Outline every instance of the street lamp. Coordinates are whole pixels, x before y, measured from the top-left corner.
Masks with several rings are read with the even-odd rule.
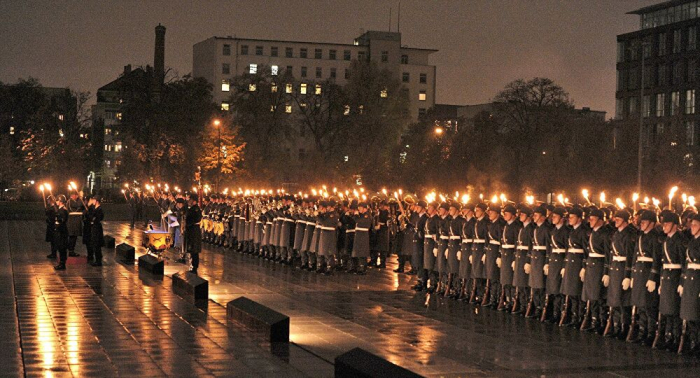
[[[434,133],[439,136],[443,134],[444,131],[443,128],[438,126],[434,129]]]
[[[213,123],[218,132],[218,141],[217,164],[217,172],[216,191],[218,194],[220,181],[221,167],[221,126],[220,128],[221,123],[219,119],[215,119]]]

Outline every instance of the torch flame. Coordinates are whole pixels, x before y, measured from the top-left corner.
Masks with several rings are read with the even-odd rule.
[[[565,206],[565,202],[564,199],[563,194],[559,194],[557,197],[558,201],[564,206]]]
[[[622,202],[621,198],[616,198],[616,203],[618,207],[618,208],[623,209],[625,208],[625,204]]]
[[[469,202],[470,198],[471,197],[467,194],[463,194],[461,198],[461,202],[464,204],[467,204]]]
[[[532,195],[528,195],[527,197],[526,195],[526,200],[528,204],[533,205],[534,203],[534,196]]]

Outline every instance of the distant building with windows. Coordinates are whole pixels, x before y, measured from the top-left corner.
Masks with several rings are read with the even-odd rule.
[[[698,69],[700,61],[700,47],[698,43],[698,32],[700,28],[700,0],[673,0],[638,9],[627,13],[639,16],[640,22],[639,30],[617,36],[617,76],[615,120],[626,120],[643,118],[647,131],[647,137],[652,139],[661,132],[669,122],[682,122],[686,130],[686,145],[698,145],[698,115],[696,94],[700,88],[700,80]]]
[[[56,128],[59,134],[67,132],[66,127],[69,125],[74,125],[77,115],[77,99],[69,88],[43,87],[30,88],[12,84],[6,84],[9,97],[9,104],[4,104],[7,106],[0,106],[0,133],[9,135],[14,142],[19,142],[22,131],[27,131],[32,128],[32,119],[27,117],[26,109],[21,109],[21,106],[17,105],[25,101],[32,101],[31,109],[36,110],[40,108],[44,108],[56,119]],[[37,95],[30,94],[31,90],[37,90]]]
[[[229,110],[230,89],[229,85],[231,78],[248,73],[256,73],[259,66],[269,67],[273,76],[284,71],[302,82],[306,79],[316,82],[329,79],[342,86],[347,82],[349,68],[353,60],[368,60],[377,62],[380,69],[385,68],[392,72],[408,91],[411,118],[415,121],[435,104],[436,67],[429,64],[429,56],[438,50],[418,48],[412,48],[402,45],[401,34],[397,32],[366,31],[351,44],[254,39],[231,37],[212,37],[193,45],[193,76],[204,78],[214,85],[213,99],[221,106],[222,110]]]

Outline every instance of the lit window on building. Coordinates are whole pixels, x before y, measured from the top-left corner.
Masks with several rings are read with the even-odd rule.
[[[278,87],[274,81],[271,85],[271,92],[273,93],[277,93],[278,91]]]
[[[112,129],[110,128],[105,128],[105,135],[111,135],[112,133]]]
[[[386,98],[388,97],[388,93],[386,88],[385,88],[381,90],[380,95],[381,98]]]
[[[250,64],[249,67],[249,74],[256,74],[257,72],[257,64]]]
[[[292,105],[285,105],[285,112],[288,113],[292,113]]]
[[[425,90],[421,90],[418,97],[419,101],[426,101],[426,92]]]
[[[109,160],[105,160],[105,165],[107,168],[111,168],[111,161]]]
[[[230,87],[229,80],[225,80],[227,79],[223,80],[222,79],[221,90],[223,92],[228,92],[230,91]]]
[[[348,115],[350,114],[350,107],[349,105],[345,105],[344,108],[343,114],[347,116]]]
[[[696,143],[696,134],[695,130],[696,126],[694,121],[686,121],[686,142],[688,146],[694,146]]]
[[[122,142],[116,142],[114,146],[114,151],[117,152],[121,152],[122,150]]]
[[[256,84],[252,83],[250,83],[249,86],[249,91],[252,92],[256,91]]]
[[[685,114],[695,114],[695,91],[694,89],[692,90],[687,90],[686,93]]]
[[[15,133],[15,128],[14,126],[10,126],[9,131],[10,135],[14,135]]]
[[[58,117],[59,120],[62,121],[64,120],[64,116],[63,114],[59,114]]]
[[[278,75],[279,70],[279,66],[275,65],[272,65],[271,68],[271,75],[276,76],[274,75]]]
[[[349,157],[350,156],[346,155],[344,157],[344,162],[348,162],[349,161]]]
[[[59,137],[63,138],[64,137],[64,133],[62,129],[59,129]]]
[[[364,112],[364,105],[359,105],[358,108],[358,112],[359,114],[363,114]]]
[[[300,104],[299,102],[299,107],[304,109],[307,108],[307,103],[305,102],[301,102]]]
[[[122,120],[122,114],[121,112],[117,112],[116,115],[116,119],[120,121]]]
[[[657,117],[661,117],[665,116],[665,106],[666,102],[665,97],[665,93],[660,93],[656,95],[656,115]]]
[[[676,91],[671,93],[671,100],[670,115],[673,116],[678,114],[680,106],[680,92]]]
[[[291,83],[287,83],[285,87],[285,93],[290,94],[292,93],[293,89],[293,85]]]
[[[229,111],[230,108],[230,104],[227,102],[222,102],[221,105],[221,110],[224,111]]]
[[[300,86],[300,93],[302,94],[306,94],[307,92],[307,84],[305,83],[301,83]]]
[[[275,105],[271,105],[270,111],[273,112],[275,112],[276,108],[276,107]]]
[[[320,84],[316,84],[315,87],[315,94],[317,95],[321,95],[322,93],[322,88]]]

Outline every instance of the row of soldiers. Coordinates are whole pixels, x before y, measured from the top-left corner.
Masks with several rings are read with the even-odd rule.
[[[49,196],[46,200],[45,214],[46,218],[46,232],[45,241],[50,243],[51,251],[46,257],[54,260],[58,258],[59,262],[54,268],[58,270],[65,270],[68,256],[75,257],[81,256],[76,252],[77,238],[82,236],[82,242],[87,248],[87,262],[93,266],[102,266],[102,253],[101,249],[104,245],[104,236],[102,224],[104,213],[101,206],[101,199],[98,195],[84,199],[75,191],[67,199],[65,195]]]
[[[625,209],[578,205],[563,207],[489,203],[463,204],[459,202],[393,201],[349,202],[323,198],[259,197],[235,200],[221,196],[205,198],[202,227],[205,241],[234,248],[305,269],[327,274],[337,269],[364,275],[366,265],[384,267],[390,250],[398,255],[400,273],[409,262],[412,269],[406,273],[419,275],[414,289],[561,325],[680,352],[696,349],[699,343],[700,289],[700,216],[690,206],[682,217],[671,211],[642,210],[632,213]]]

